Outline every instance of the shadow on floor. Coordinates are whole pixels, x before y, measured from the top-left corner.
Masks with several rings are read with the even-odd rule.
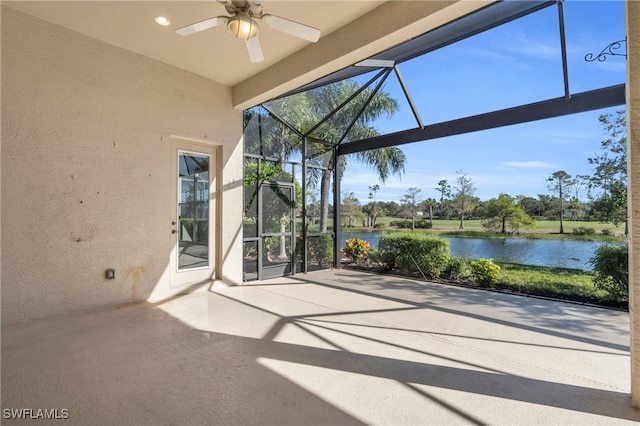
[[[550,329],[551,323],[532,325],[470,309],[478,295],[461,293],[395,281],[387,289],[370,274],[322,275],[310,274],[276,283],[238,287],[174,298],[159,304],[138,304],[67,315],[2,328],[2,415],[9,409],[68,409],[68,424],[258,424],[262,425],[351,424],[493,424],[497,422],[540,423],[574,419],[582,424],[639,422],[640,413],[631,408],[628,392],[568,376],[550,380],[558,372],[551,368],[539,370],[505,358],[493,359],[490,351],[474,353],[460,341],[481,341],[488,346],[509,343],[527,345],[508,336],[501,339],[461,333],[431,332],[421,323],[412,328],[395,325],[397,314],[409,322],[419,314],[441,315],[507,329],[514,333],[532,333],[550,338],[552,343],[534,343],[531,348],[561,350],[577,354],[584,345],[591,347],[583,353],[609,360],[624,357],[628,348],[617,340],[600,339],[596,325],[578,326],[580,314],[570,318],[581,332],[596,332],[594,339],[569,330]],[[497,298],[492,302],[509,312],[521,307],[521,302]],[[538,377],[513,372],[518,369],[543,373]],[[552,305],[549,315],[568,315]],[[437,300],[455,301],[458,309]],[[193,316],[194,325],[180,315]],[[336,309],[341,302],[352,309]],[[4,415],[4,424],[14,423]]]

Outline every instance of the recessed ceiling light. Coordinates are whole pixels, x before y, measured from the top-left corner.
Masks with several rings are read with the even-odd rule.
[[[169,19],[163,16],[159,16],[155,18],[155,21],[160,25],[164,26],[168,26],[170,23]]]

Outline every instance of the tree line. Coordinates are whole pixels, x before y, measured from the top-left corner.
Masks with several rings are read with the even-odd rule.
[[[376,194],[380,189],[378,185],[369,186],[369,202],[362,205],[353,193],[344,193],[342,199],[342,212],[343,226],[363,226],[376,227],[378,217],[401,217],[411,221],[411,228],[415,229],[417,217],[432,223],[434,218],[445,219],[459,219],[459,228],[464,229],[464,219],[482,219],[485,227],[502,233],[515,232],[532,225],[535,220],[560,220],[559,232],[564,234],[563,221],[568,218],[574,220],[609,222],[617,226],[624,223],[627,234],[627,161],[625,111],[619,111],[614,114],[601,114],[599,120],[605,130],[606,138],[600,143],[600,151],[586,160],[593,166],[593,175],[573,175],[562,169],[551,174],[544,183],[550,194],[539,194],[535,197],[520,195],[499,194],[496,198],[484,201],[475,196],[476,186],[471,177],[463,170],[458,170],[455,182],[451,183],[445,179],[440,180],[434,188],[438,193],[438,198],[422,198],[422,188],[409,187],[398,202],[379,202],[375,200]]]

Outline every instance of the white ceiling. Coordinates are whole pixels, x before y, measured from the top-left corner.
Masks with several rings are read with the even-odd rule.
[[[213,16],[228,15],[223,5],[214,0],[198,1],[19,1],[2,3],[11,7],[89,36],[181,68],[229,86],[233,86],[266,69],[311,43],[262,26],[259,35],[265,58],[262,63],[251,63],[243,41],[236,39],[222,26],[184,37],[174,33],[175,29]],[[384,3],[384,0],[346,0],[340,1],[318,0],[278,1],[264,1],[264,12],[279,16],[318,28],[324,37]],[[166,28],[155,23],[156,16],[165,16],[172,22]]]

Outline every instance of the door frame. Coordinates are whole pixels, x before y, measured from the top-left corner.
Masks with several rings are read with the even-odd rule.
[[[168,222],[170,237],[170,256],[169,263],[171,288],[179,288],[211,282],[221,277],[222,226],[222,144],[201,140],[171,135],[170,141],[170,159],[171,163],[170,174],[170,218]],[[179,175],[178,161],[180,152],[190,152],[210,156],[209,175],[208,248],[209,246],[208,256],[209,266],[205,268],[196,268],[182,271],[178,271],[179,229],[178,213],[179,191],[178,181]]]
[[[296,210],[296,191],[294,183],[265,180],[259,182],[258,199],[258,271],[257,275],[259,280],[267,279],[291,275],[295,274],[296,256],[296,218],[295,214]],[[290,227],[289,231],[282,233],[265,233],[263,227],[263,209],[264,198],[263,191],[265,187],[288,188],[291,192],[291,205],[289,213],[290,223]],[[283,236],[291,238],[290,254],[288,263],[283,262],[272,266],[265,266],[263,260],[265,237],[276,237]]]

